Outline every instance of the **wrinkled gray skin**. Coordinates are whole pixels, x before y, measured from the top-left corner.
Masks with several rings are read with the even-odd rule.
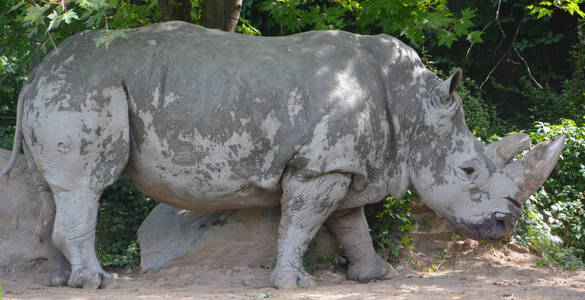
[[[310,32],[282,38],[261,38],[221,32],[179,22],[169,23],[125,31],[128,39],[116,39],[107,49],[95,47],[94,39],[104,32],[90,31],[67,39],[34,70],[19,99],[18,127],[14,153],[18,152],[21,139],[45,200],[40,233],[51,254],[47,284],[97,288],[114,285],[113,279],[99,266],[94,249],[96,217],[99,195],[124,172],[140,189],[157,200],[184,209],[206,211],[255,207],[282,207],[276,263],[271,279],[277,288],[314,285],[313,279],[303,270],[301,257],[318,228],[325,222],[344,247],[350,261],[348,279],[363,281],[384,277],[392,269],[374,252],[362,206],[379,201],[389,194],[400,199],[408,188],[414,188],[429,206],[473,238],[495,240],[506,236],[514,228],[522,203],[543,183],[555,164],[564,143],[564,137],[530,152],[526,157],[510,162],[515,154],[531,146],[527,135],[514,135],[487,147],[472,136],[465,123],[460,98],[454,93],[462,75],[458,69],[444,82],[424,67],[414,50],[387,35],[365,36],[333,31]]]

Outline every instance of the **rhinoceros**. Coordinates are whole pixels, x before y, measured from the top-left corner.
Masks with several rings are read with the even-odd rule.
[[[308,32],[285,37],[254,37],[212,30],[181,22],[172,22],[124,31],[126,37],[113,40],[109,47],[97,47],[95,42],[105,31],[88,31],[66,39],[32,71],[19,97],[13,157],[23,147],[43,199],[40,234],[50,253],[47,285],[93,288],[114,286],[115,280],[99,266],[94,247],[96,218],[100,194],[123,173],[146,194],[159,201],[182,209],[202,211],[281,206],[276,263],[270,280],[278,288],[314,285],[314,279],[302,269],[302,256],[317,230],[325,222],[343,247],[349,260],[347,279],[365,281],[384,277],[392,269],[374,250],[363,208],[390,195],[399,199],[412,188],[425,203],[473,239],[497,240],[507,236],[516,224],[522,204],[543,184],[555,165],[565,142],[565,137],[538,146],[520,159],[515,155],[531,146],[527,134],[516,134],[486,145],[473,136],[466,125],[460,97],[455,92],[463,76],[458,68],[444,81],[426,68],[415,51],[397,39],[387,35],[366,36],[339,31]],[[5,175],[13,166],[10,162],[4,171]]]

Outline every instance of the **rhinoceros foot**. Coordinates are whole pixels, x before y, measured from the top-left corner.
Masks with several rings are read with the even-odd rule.
[[[118,286],[117,281],[109,274],[103,271],[95,272],[97,271],[91,271],[85,268],[74,271],[69,279],[68,284],[69,287],[82,288],[92,289],[105,288],[117,288]]]
[[[46,228],[42,228],[38,234],[47,244],[48,264],[49,262],[48,270],[46,274],[43,282],[45,286],[56,287],[67,286],[68,280],[71,274],[71,266],[69,262],[61,252],[57,249],[53,243],[51,238],[52,230],[42,230]],[[43,205],[43,210],[46,206],[50,205]],[[53,220],[50,220],[51,225],[52,224]],[[50,199],[52,200],[52,196]]]
[[[316,285],[316,283],[310,274],[307,273],[303,270],[293,270],[289,269],[287,270],[282,268],[276,267],[271,276],[271,283],[278,289],[288,289],[300,287],[311,287]]]
[[[376,255],[374,258],[364,261],[350,262],[348,269],[347,275],[347,279],[362,282],[366,282],[377,279],[381,279],[385,278],[389,279],[395,276],[395,272],[392,267],[392,266]],[[390,277],[386,276],[389,275]]]
[[[66,286],[68,283],[68,278],[70,278],[70,273],[69,271],[65,272],[58,270],[52,271],[54,270],[49,270],[45,276],[43,284],[46,286],[53,287],[57,287]]]

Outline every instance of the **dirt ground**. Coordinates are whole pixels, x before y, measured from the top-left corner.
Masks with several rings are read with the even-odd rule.
[[[103,290],[86,290],[67,288],[48,288],[41,284],[45,266],[44,261],[0,272],[4,299],[211,299],[257,299],[261,298],[278,299],[564,299],[585,299],[585,271],[573,272],[563,271],[545,266],[535,268],[537,257],[520,249],[508,246],[498,247],[476,243],[451,251],[439,272],[424,271],[425,265],[414,271],[408,259],[404,259],[394,267],[398,275],[394,278],[363,284],[345,280],[343,270],[317,270],[314,275],[318,283],[318,287],[289,290],[277,290],[269,286],[270,270],[260,268],[238,267],[233,268],[206,266],[175,267],[168,269],[132,275],[115,274],[120,285],[119,289]]]

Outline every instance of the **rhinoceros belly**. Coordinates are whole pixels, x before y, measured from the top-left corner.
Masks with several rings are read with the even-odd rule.
[[[184,209],[199,211],[207,211],[259,207],[273,207],[278,205],[281,193],[277,178],[271,179],[277,184],[262,184],[257,176],[250,176],[250,178],[242,178],[234,175],[234,171],[227,169],[218,169],[212,173],[209,169],[195,166],[189,167],[181,166],[165,163],[163,154],[153,160],[153,156],[142,153],[132,153],[128,166],[124,172],[145,194],[160,202]]]
[[[179,208],[202,211],[256,207],[273,207],[278,205],[281,193],[280,180],[288,157],[281,151],[277,141],[262,134],[261,123],[258,128],[226,126],[223,130],[220,126],[207,131],[204,124],[187,124],[171,119],[166,122],[158,122],[148,123],[150,113],[139,112],[131,115],[131,153],[125,173],[143,192],[156,200]]]

